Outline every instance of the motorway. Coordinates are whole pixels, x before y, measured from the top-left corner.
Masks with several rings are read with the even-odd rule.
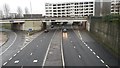
[[[63,59],[61,60],[61,64],[63,64],[63,67],[66,68],[73,68],[73,66],[76,67],[82,67],[84,68],[86,65],[86,67],[90,67],[103,68],[113,68],[110,66],[118,66],[118,62],[117,59],[101,46],[85,32],[80,31],[78,30],[74,30],[72,26],[66,26],[61,28],[67,28],[67,32],[63,32],[62,35],[63,35],[62,40],[62,47],[63,53]],[[50,28],[48,33],[42,33],[36,38],[28,44],[21,49],[17,51],[17,53],[15,54],[4,63],[3,64],[3,68],[9,68],[9,66],[16,66],[19,68],[25,68],[27,66],[42,66],[44,61],[45,61],[45,56],[47,60],[46,54],[49,48],[49,46],[51,42],[54,38],[53,38],[55,34],[58,35],[60,34],[58,34],[61,30],[59,28],[55,27],[51,29]],[[57,53],[60,54],[62,53]],[[62,56],[62,55],[58,55],[61,56]]]

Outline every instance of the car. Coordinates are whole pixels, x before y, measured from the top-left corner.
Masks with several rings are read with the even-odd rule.
[[[67,32],[67,29],[63,29],[63,32]]]
[[[47,30],[48,29],[44,30],[44,33],[50,32]]]
[[[53,24],[51,27],[52,28],[54,28]]]

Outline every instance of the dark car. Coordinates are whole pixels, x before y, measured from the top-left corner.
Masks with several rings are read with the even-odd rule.
[[[49,32],[47,29],[43,31],[46,33]]]
[[[51,27],[52,28],[54,28],[53,24]]]

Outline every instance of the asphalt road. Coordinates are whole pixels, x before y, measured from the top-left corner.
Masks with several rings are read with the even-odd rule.
[[[42,66],[42,65],[46,52],[51,39],[56,29],[52,29],[54,30],[49,30],[49,32],[47,33],[43,33],[36,38],[25,47],[19,51],[18,50],[17,54],[13,55],[13,57],[7,62],[5,66],[22,66],[20,67],[29,66]]]
[[[70,26],[61,27],[64,28],[62,29],[67,28],[67,32],[63,32],[62,35],[63,35],[62,42],[63,54],[64,58],[65,68],[84,68],[88,67],[95,68],[112,68],[109,66],[117,66],[118,64],[117,59],[116,59],[106,50],[95,41],[86,33],[82,32],[78,30],[72,30],[74,29]],[[25,47],[19,50],[13,55],[11,56],[13,57],[8,59],[10,60],[7,60],[4,66],[14,66],[13,68],[25,68],[26,66],[30,66],[29,68],[32,66],[39,66],[41,67],[44,61],[45,56],[51,41],[51,40],[56,41],[53,36],[55,35],[53,34],[58,34],[55,36],[59,35],[59,32],[60,30],[57,28],[55,27],[51,29],[50,28],[48,33],[43,33],[36,38],[32,41]],[[51,49],[47,52],[49,53],[54,50]],[[58,31],[57,33],[55,33],[57,29]],[[16,45],[20,43],[18,42],[17,42]],[[53,59],[55,56],[54,57],[50,56]],[[48,59],[47,55],[46,58],[47,59]],[[20,66],[18,67],[14,67],[16,66]],[[51,68],[53,68],[52,66]],[[53,40],[52,38],[53,37]]]
[[[89,36],[83,36],[84,35],[84,34],[82,35],[83,37],[82,36],[82,40],[81,41],[79,35],[79,34],[72,29],[71,26],[68,26],[63,28],[67,28],[69,30],[65,33],[63,33],[63,48],[64,52],[65,64],[66,68],[73,68],[70,66],[77,66],[79,67],[77,68],[82,67],[84,68],[85,66],[90,67],[90,66],[100,68],[109,68],[111,66],[118,66],[118,62],[116,58],[115,60],[108,51],[104,50],[104,48],[95,42],[94,41],[94,45],[90,38],[89,37]],[[84,40],[83,39],[85,39],[86,37],[87,40],[87,41],[89,40],[89,43],[85,43],[87,42]],[[108,57],[108,59],[103,59],[107,57]],[[103,51],[100,50],[102,49]],[[77,31],[79,31],[78,29]],[[84,37],[85,37],[85,38],[83,38]]]
[[[7,61],[8,61],[8,59],[12,56],[22,47],[23,47],[24,39],[25,41],[24,34],[24,33],[20,31],[16,32],[11,31],[7,31],[8,36],[9,38],[7,42],[1,47],[2,50],[0,54],[1,58],[0,62],[2,62],[2,64]],[[0,66],[1,66],[1,65],[0,64]]]

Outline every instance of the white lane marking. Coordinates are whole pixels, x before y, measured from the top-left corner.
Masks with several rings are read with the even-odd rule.
[[[97,54],[97,58],[101,58],[98,56]]]
[[[97,53],[93,52],[94,55]]]
[[[20,50],[22,50],[30,43],[40,35],[44,32],[41,32],[41,33],[29,42],[26,44],[25,43],[25,47],[24,45]]]
[[[14,32],[15,36],[15,38],[11,44],[6,50],[1,53],[0,54],[1,56],[3,54],[13,45],[17,38],[17,34]]]
[[[37,46],[38,48],[38,45]]]
[[[12,58],[12,57],[8,60],[10,61]]]
[[[89,45],[88,48],[89,49],[90,49]]]
[[[101,59],[100,61],[103,63],[105,62]]]
[[[78,55],[79,58],[82,58],[80,57],[82,56]]]
[[[33,63],[37,63],[39,61],[37,60],[33,60]]]
[[[30,53],[30,55],[33,55],[33,53]]]
[[[41,41],[42,43],[42,40]]]
[[[73,42],[72,40],[71,43]]]
[[[17,60],[14,62],[15,64],[19,63],[19,60]]]
[[[74,48],[76,48],[75,45]]]
[[[56,31],[55,31],[53,36],[52,37],[47,49],[45,56],[43,61],[42,68],[44,68],[45,62],[47,58],[48,53],[52,42],[53,38],[55,35]]]
[[[16,52],[19,53],[20,53],[20,51]]]
[[[106,66],[107,68],[111,68],[107,65]]]
[[[63,68],[65,68],[65,64],[64,55],[63,51],[64,53],[63,48],[62,42],[63,44],[62,39],[62,34],[61,35],[61,50],[62,62]],[[61,29],[61,34],[62,32],[62,31]],[[70,36],[70,38],[71,38],[71,37]]]
[[[90,51],[93,51],[91,48]]]
[[[22,50],[23,50],[23,48],[19,49]]]
[[[9,62],[5,62],[3,65],[3,66],[7,64]]]
[[[15,57],[17,54],[14,54]]]

